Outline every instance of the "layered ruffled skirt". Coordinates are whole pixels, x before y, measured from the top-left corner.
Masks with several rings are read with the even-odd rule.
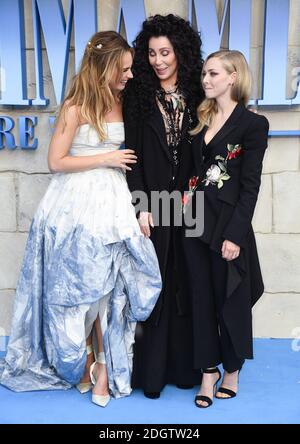
[[[105,168],[85,172],[65,174],[55,174],[32,222],[16,293],[14,312],[9,343],[6,358],[0,363],[0,383],[15,391],[66,389],[79,382],[84,370],[86,358],[86,338],[90,332],[95,318],[100,314],[101,326],[110,390],[115,397],[127,395],[131,392],[130,382],[132,367],[132,352],[136,322],[147,319],[155,305],[161,290],[161,280],[158,262],[152,242],[141,234],[124,174],[120,169]]]

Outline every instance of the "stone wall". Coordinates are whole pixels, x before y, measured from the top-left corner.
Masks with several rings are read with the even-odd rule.
[[[293,337],[293,329],[300,326],[300,165],[299,157],[300,151],[299,138],[278,138],[269,140],[269,147],[265,158],[260,195],[254,218],[254,224],[265,284],[265,293],[254,309],[254,333],[256,337]],[[35,110],[30,113],[38,116],[39,121],[34,135],[39,139],[39,148],[35,151],[9,150],[3,149],[0,153],[0,336],[9,336],[14,296],[19,271],[30,222],[40,199],[44,192],[50,179],[47,163],[47,151],[51,135],[48,122],[49,116],[54,115],[56,108],[47,57],[44,49],[44,61],[45,95],[50,98],[50,105],[44,110]],[[260,89],[260,66],[262,55],[263,0],[253,0],[253,10],[251,56],[251,66],[255,82],[254,89],[254,98],[258,96]],[[258,111],[266,115],[270,122],[272,130],[300,130],[300,108],[295,108],[280,110],[265,108]],[[28,86],[28,98],[35,97],[35,83],[33,37],[30,0],[25,0],[26,29],[26,47]],[[292,66],[300,66],[300,41],[299,36],[300,14],[300,1],[291,0],[289,60]],[[187,18],[187,1],[145,0],[146,15],[173,12]],[[116,29],[118,0],[98,1],[99,30]],[[27,111],[0,109],[0,114],[16,118],[21,115],[28,115]],[[69,78],[74,74],[74,48],[71,48]],[[223,0],[217,0],[216,3],[221,15]],[[68,1],[64,0],[63,5],[66,13]],[[17,139],[18,126],[15,130]]]

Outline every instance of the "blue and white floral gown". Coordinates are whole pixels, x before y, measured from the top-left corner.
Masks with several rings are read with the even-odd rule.
[[[131,391],[130,382],[132,367],[132,352],[136,322],[145,320],[150,314],[161,292],[161,278],[157,258],[152,242],[141,234],[128,188],[124,171],[120,169],[103,167],[83,172],[54,174],[48,189],[39,206],[31,225],[16,294],[13,320],[7,354],[0,366],[0,383],[15,391],[66,389],[79,382],[84,370],[86,358],[86,337],[90,334],[94,320],[100,312],[101,325],[110,390],[115,397],[128,395]],[[101,143],[95,129],[88,124],[80,126],[72,143],[70,155],[84,156],[116,150],[124,140],[123,122],[107,123],[107,139]]]

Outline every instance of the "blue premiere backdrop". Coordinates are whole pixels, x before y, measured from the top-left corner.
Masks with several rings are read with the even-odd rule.
[[[50,102],[44,93],[42,53],[41,39],[43,34],[57,105],[61,102],[65,93],[69,59],[71,35],[74,31],[75,59],[75,67],[78,69],[86,43],[91,35],[97,30],[97,0],[69,0],[68,16],[66,17],[63,10],[61,0],[32,0],[32,17],[35,55],[36,97],[29,99],[27,95],[25,45],[24,0],[0,0],[1,7],[0,22],[0,109],[11,107],[29,110],[28,116],[20,116],[18,124],[20,135],[19,147],[23,149],[37,149],[38,141],[34,136],[34,128],[38,123],[38,117],[30,115],[34,109],[46,109]],[[289,0],[265,0],[261,97],[251,101],[252,105],[289,107],[300,104],[299,81],[299,70],[295,69],[293,73],[292,97],[286,97],[286,82],[288,62]],[[221,25],[219,26],[215,0],[188,0],[189,19],[201,33],[203,41],[204,56],[219,49],[226,35],[228,48],[240,50],[250,60],[251,25],[251,0],[225,0]],[[117,24],[117,32],[121,27],[123,20],[129,43],[133,41],[146,15],[143,0],[120,0]],[[1,112],[0,119],[0,149],[6,148],[12,150],[18,147],[12,132],[15,125],[15,120]],[[270,136],[299,136],[300,132],[296,131],[272,131]],[[48,124],[53,124],[53,117]]]

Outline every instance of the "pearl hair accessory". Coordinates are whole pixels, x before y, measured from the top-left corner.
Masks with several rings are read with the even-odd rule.
[[[104,46],[100,43],[99,44],[95,46],[95,48],[100,49]],[[90,41],[89,40],[88,45],[89,49],[93,48],[92,47],[92,42]]]

